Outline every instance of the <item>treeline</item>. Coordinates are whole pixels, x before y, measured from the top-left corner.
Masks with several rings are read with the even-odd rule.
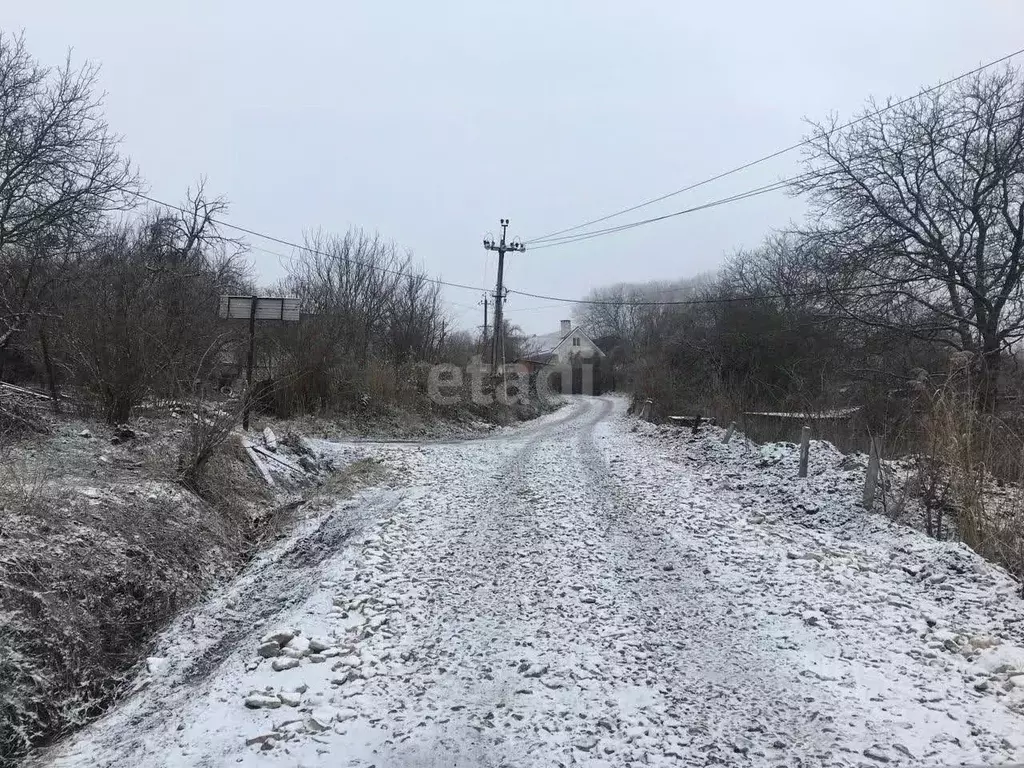
[[[614,302],[609,305],[577,305],[578,321],[607,340],[617,364],[627,372],[637,395],[652,398],[660,413],[706,411],[728,421],[749,410],[823,412],[841,406],[858,406],[864,423],[858,448],[867,449],[869,432],[884,437],[888,451],[926,455],[943,488],[960,488],[943,497],[963,510],[983,503],[978,491],[994,473],[1001,479],[1024,480],[1019,343],[1024,333],[1024,85],[1018,70],[976,75],[902,104],[868,104],[859,121],[844,129],[833,123],[812,125],[802,170],[790,187],[810,205],[807,220],[770,235],[760,247],[735,254],[718,273],[672,285],[617,285],[595,291],[587,298]],[[642,306],[652,300],[684,303]],[[1019,551],[1021,525],[1012,544]]]
[[[994,413],[1009,396],[1017,343],[1024,334],[1024,305],[1021,282],[1024,264],[1024,88],[1015,69],[993,74],[981,74],[882,112],[873,102],[856,125],[841,131],[832,124],[814,125],[802,172],[792,183],[792,191],[806,198],[811,210],[806,222],[770,236],[761,247],[734,255],[719,273],[673,287],[621,285],[595,291],[591,297],[624,302],[622,306],[579,306],[579,320],[598,334],[619,339],[620,359],[634,366],[641,388],[670,386],[663,396],[751,405],[806,407],[888,391],[918,378],[919,373],[943,371],[954,353],[969,362],[977,408]],[[692,305],[630,306],[631,300],[694,299]]]
[[[278,289],[280,293],[300,298],[304,317],[295,327],[279,328],[269,349],[278,357],[273,404],[278,413],[312,412],[419,397],[425,385],[425,375],[416,365],[464,357],[474,342],[465,332],[453,332],[442,306],[440,285],[414,263],[412,255],[374,235],[355,230],[341,236],[318,232],[306,236],[305,247],[287,267],[288,274]]]
[[[465,356],[473,340],[449,329],[437,283],[392,243],[357,231],[340,236],[317,230],[291,257],[280,285],[259,290],[244,245],[221,225],[227,203],[208,195],[202,183],[177,207],[148,206],[138,172],[121,152],[121,140],[105,120],[94,66],[45,68],[30,55],[22,38],[0,34],[0,381],[33,383],[57,395],[71,388],[78,403],[115,425],[130,421],[143,403],[215,393],[227,387],[238,395],[247,324],[223,322],[218,315],[220,295],[266,293],[300,297],[303,311],[301,322],[288,326],[260,325],[259,363],[264,385],[262,404],[286,413],[345,408],[369,400],[378,403],[410,389],[411,365],[449,355]],[[4,402],[0,392],[0,426],[16,426],[20,416]]]
[[[760,248],[733,255],[719,272],[675,284],[617,285],[593,291],[589,298],[613,304],[577,305],[577,320],[603,338],[614,364],[625,374],[637,395],[654,400],[656,414],[702,412],[727,422],[749,411],[825,412],[846,406],[864,406],[875,431],[889,431],[908,414],[909,400],[924,372],[942,376],[949,370],[951,348],[944,344],[929,342],[882,322],[862,324],[842,310],[830,288],[809,262],[797,234],[772,235]]]

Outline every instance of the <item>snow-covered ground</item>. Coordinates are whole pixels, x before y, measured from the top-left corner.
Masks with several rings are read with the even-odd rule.
[[[515,431],[482,440],[442,444],[321,444],[342,459],[376,455],[391,471],[389,484],[327,509],[253,564],[234,585],[168,629],[137,693],[97,723],[44,757],[54,766],[545,766],[993,764],[1024,759],[1024,615],[1012,580],[962,547],[938,542],[857,509],[860,475],[842,470],[842,457],[821,443],[813,446],[811,478],[797,481],[795,449],[721,443],[716,429],[695,440],[685,431],[659,430],[626,417],[624,399],[576,398],[565,408]]]

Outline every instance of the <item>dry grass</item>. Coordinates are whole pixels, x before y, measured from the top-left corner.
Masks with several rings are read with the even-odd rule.
[[[325,499],[334,500],[347,497],[357,490],[379,482],[387,472],[378,460],[371,458],[364,458],[351,463],[342,469],[331,474],[322,486],[312,495],[312,499]]]
[[[225,445],[213,453],[202,476],[206,496],[214,503],[206,503],[176,482],[172,452],[155,445],[124,450],[132,459],[161,450],[166,457],[161,480],[146,460],[125,469],[123,457],[113,452],[110,462],[96,462],[95,452],[111,450],[98,442],[67,437],[61,452],[44,440],[14,444],[0,460],[0,766],[13,765],[17,756],[83,724],[112,702],[154,634],[184,606],[198,598],[205,589],[234,572],[247,555],[252,523],[246,503],[260,500],[259,484]]]
[[[370,361],[363,373],[363,394],[371,404],[400,403],[404,398],[402,374],[397,366],[378,361]]]
[[[305,365],[290,369],[274,382],[272,394],[266,398],[266,410],[283,417],[302,415],[326,415],[353,412],[379,412],[390,407],[415,408],[419,399],[417,365],[400,365],[372,358],[363,367],[347,362],[326,367],[322,361],[308,361]]]
[[[19,436],[35,433],[45,433],[46,427],[42,422],[34,418],[32,414],[24,412],[11,404],[0,403],[0,433],[5,434],[4,440],[12,440]]]
[[[441,405],[429,397],[430,364],[424,363],[397,364],[372,358],[364,366],[340,365],[328,370],[317,369],[294,372],[276,382],[273,409],[280,418],[308,417],[325,418],[353,416],[370,420],[377,419],[408,420],[440,418],[457,421],[470,417],[497,424],[506,424],[535,417],[553,408],[553,404],[540,402],[534,386],[526,402],[501,403],[496,395],[494,381],[479,381],[480,391],[475,393],[471,375],[464,375],[460,392],[454,392],[450,386],[445,391],[445,397],[457,396],[455,404]]]
[[[1001,564],[1018,576],[1024,576],[1024,440],[1013,422],[979,411],[975,406],[977,399],[966,370],[955,367],[940,387],[932,391],[923,388],[920,394],[923,407],[918,422],[918,448],[917,471],[914,482],[925,509],[925,526],[928,534],[941,538],[952,533],[985,557]]]

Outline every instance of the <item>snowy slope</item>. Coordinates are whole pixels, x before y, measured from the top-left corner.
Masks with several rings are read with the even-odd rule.
[[[859,478],[840,469],[841,457],[818,443],[812,451],[812,477],[798,482],[794,450],[756,448],[635,424],[618,398],[579,398],[560,411],[519,430],[481,441],[428,445],[360,445],[395,470],[396,487],[368,492],[314,520],[253,566],[234,587],[167,631],[144,689],[104,719],[44,757],[49,765],[242,766],[816,765],[993,763],[1024,758],[1024,676],[1020,601],[1007,575],[958,546],[934,542],[855,507]],[[331,448],[351,457],[352,445]]]

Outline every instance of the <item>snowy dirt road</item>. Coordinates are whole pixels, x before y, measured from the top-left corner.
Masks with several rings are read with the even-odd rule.
[[[1021,604],[1008,577],[955,545],[937,543],[854,510],[855,484],[834,467],[841,457],[826,456],[802,487],[788,480],[789,464],[711,439],[687,443],[634,427],[621,398],[575,398],[558,412],[505,435],[457,444],[322,445],[340,457],[376,456],[392,471],[390,486],[366,492],[322,514],[257,562],[232,587],[177,622],[163,637],[141,691],[91,727],[45,756],[45,764],[65,766],[511,766],[995,764],[1024,757],[1024,652],[1019,649]]]

